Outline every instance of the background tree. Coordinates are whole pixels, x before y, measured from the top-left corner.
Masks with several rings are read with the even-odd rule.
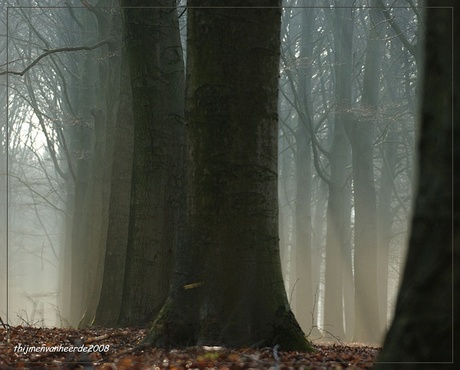
[[[351,123],[353,62],[353,35],[354,29],[352,4],[347,2],[348,7],[334,8],[333,13],[326,13],[333,35],[333,52],[334,60],[333,65],[335,77],[334,83],[335,115],[332,131],[333,135],[330,151],[330,177],[328,181],[328,191],[326,249],[325,273],[324,320],[330,330],[341,338],[345,336],[345,329],[343,312],[351,309],[346,304],[350,298],[351,276],[351,245],[350,218],[351,206],[349,172],[350,152],[349,138],[345,132]]]
[[[459,7],[454,5],[452,1],[428,1],[427,8],[423,95],[420,114],[421,130],[418,146],[419,162],[417,196],[414,211],[409,249],[402,282],[398,296],[395,317],[386,338],[376,369],[387,369],[394,368],[394,362],[406,362],[400,367],[406,369],[418,369],[422,362],[427,362],[423,368],[437,369],[444,363],[451,363],[460,349],[458,340],[454,340],[460,329],[460,321],[458,315],[454,315],[454,308],[459,302],[458,290],[460,281],[460,274],[457,268],[460,261],[460,245],[458,241],[459,214],[458,201],[453,200],[453,189],[459,189],[458,176],[453,175],[453,164],[460,159],[460,151],[458,145],[452,145],[460,139],[458,121],[452,120],[459,112],[459,98],[453,92],[460,87],[459,76],[453,74],[454,63],[460,56],[458,39],[453,38],[454,20],[458,21],[460,14]]]
[[[50,12],[46,6],[54,4],[51,0],[39,8],[28,7],[26,12],[20,4],[9,12],[10,27],[8,31],[18,43],[10,43],[10,57],[15,61],[8,64],[13,76],[11,87],[11,101],[18,101],[9,107],[11,112],[9,124],[1,125],[11,135],[10,148],[19,147],[18,153],[24,152],[23,145],[30,145],[38,154],[49,153],[54,165],[54,170],[65,184],[37,189],[29,185],[31,191],[38,192],[45,199],[63,191],[65,222],[64,230],[54,233],[53,237],[61,238],[58,250],[60,277],[51,280],[60,282],[59,293],[52,293],[59,297],[59,304],[54,306],[63,324],[86,326],[94,321],[104,268],[106,280],[123,280],[127,245],[124,241],[125,225],[129,224],[126,209],[120,211],[130,194],[132,157],[132,147],[129,143],[130,106],[124,110],[113,102],[124,101],[117,96],[120,86],[120,43],[120,10],[117,1],[82,2],[76,1],[68,7],[54,8]],[[170,182],[168,186],[155,188],[170,191],[164,203],[166,211],[157,220],[166,220],[167,228],[157,224],[169,240],[176,238],[176,225],[168,221],[176,216],[175,207],[183,202],[181,192]],[[174,115],[168,123],[170,130],[165,134],[172,145],[183,145],[177,132],[182,123]],[[98,316],[104,316],[103,304],[112,308],[111,299],[120,300],[124,287],[120,283],[111,289],[105,284],[102,292],[110,291],[108,302],[103,301]],[[177,50],[168,49],[163,55],[163,74],[167,76],[171,68],[170,62],[175,58],[182,64],[182,57],[176,58]],[[10,221],[14,223],[13,210],[22,206],[22,199],[10,197]],[[9,233],[10,251],[19,259],[22,242],[16,243]],[[17,236],[35,231],[30,222],[23,222],[25,231],[18,231]],[[173,150],[176,169],[181,166],[181,150]],[[183,87],[171,86],[180,97],[179,102],[183,105]],[[45,167],[41,175],[48,179],[53,168]],[[26,172],[22,170],[17,180],[27,183]],[[163,162],[161,149],[151,159]],[[33,134],[28,142],[21,139],[27,130]],[[183,180],[174,170],[167,175],[174,174],[176,184]],[[171,162],[163,163],[163,173],[169,171]],[[9,150],[9,158],[15,158],[16,150]],[[151,312],[151,308],[144,296],[142,300]],[[153,229],[148,225],[144,229],[147,234]],[[151,279],[161,287],[161,279]],[[124,73],[121,83],[129,82]],[[39,142],[40,138],[47,141],[45,147]],[[56,203],[56,209],[62,211],[60,203]],[[109,257],[104,267],[104,254]],[[10,300],[14,307],[22,305]],[[117,162],[112,172],[113,158]],[[150,207],[151,214],[159,211]],[[122,86],[123,93],[130,90]],[[149,202],[140,201],[143,207]],[[17,57],[23,54],[29,59]],[[164,148],[161,142],[156,148]]]
[[[374,169],[374,139],[375,123],[380,100],[380,88],[381,62],[383,54],[383,31],[384,27],[382,11],[371,1],[373,7],[369,11],[369,30],[365,56],[364,71],[361,102],[361,112],[356,112],[348,128],[348,135],[350,140],[352,151],[353,185],[355,219],[354,238],[354,274],[355,300],[354,304],[355,314],[353,340],[360,342],[377,342],[380,334],[377,292],[377,211]]]
[[[92,123],[92,130],[87,134],[89,158],[78,163],[84,166],[81,181],[83,187],[76,195],[75,211],[72,230],[72,283],[79,288],[72,292],[71,309],[81,306],[82,313],[78,316],[80,326],[85,327],[93,322],[100,293],[104,264],[104,252],[106,248],[110,186],[116,116],[118,108],[112,102],[118,100],[120,85],[120,11],[116,6],[119,2],[110,0],[100,0],[94,5],[86,4],[86,16],[92,16],[91,26],[96,30],[90,33],[97,43],[105,43],[97,51],[100,58],[95,69],[92,62],[86,60],[84,78],[90,80],[85,80],[85,88],[80,89],[79,106],[80,113]]]
[[[0,167],[0,262],[0,290],[0,297],[6,297],[8,289],[7,284],[8,279],[7,274],[7,244],[7,185],[7,158],[8,154],[7,125],[6,119],[7,115],[8,98],[7,89],[1,87],[0,92]],[[0,65],[5,65],[7,62],[6,41],[3,37],[0,41]],[[1,301],[0,306],[0,312],[6,313],[8,311],[6,299]],[[7,33],[6,22],[0,22],[0,31],[2,35]],[[6,4],[2,2],[0,5],[0,17],[6,14]],[[1,75],[0,80],[1,86],[7,86],[7,75]]]
[[[58,287],[51,281],[58,282],[56,275],[63,248],[55,248],[60,242],[61,219],[68,215],[63,182],[72,179],[72,154],[65,134],[77,120],[70,119],[72,108],[69,99],[69,90],[65,80],[73,66],[65,55],[55,55],[51,52],[57,45],[71,49],[74,45],[66,32],[56,33],[62,24],[43,8],[18,7],[8,9],[8,18],[11,22],[6,34],[17,41],[9,44],[7,66],[10,71],[8,78],[8,99],[5,129],[8,151],[9,189],[25,189],[25,193],[20,191],[17,196],[9,197],[8,212],[9,232],[7,236],[9,253],[8,264],[10,292],[22,287],[26,291],[27,303],[15,294],[10,294],[8,303],[13,314],[25,318],[34,316],[42,322],[48,322],[51,303],[55,311]],[[36,56],[48,54],[47,63],[37,63]],[[66,19],[67,9],[58,9],[60,19]],[[51,214],[41,206],[51,206]],[[23,307],[21,314],[16,311],[17,307]],[[42,24],[48,24],[49,28],[43,28]],[[64,63],[69,70],[61,68]],[[65,267],[69,272],[69,264]]]

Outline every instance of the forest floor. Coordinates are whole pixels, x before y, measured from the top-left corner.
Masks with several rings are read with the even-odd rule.
[[[192,347],[180,350],[176,349],[168,350],[140,346],[139,343],[146,333],[145,329],[126,328],[122,329],[86,329],[82,330],[20,326],[6,328],[0,326],[0,369],[96,369],[110,370],[135,369],[150,369],[154,370],[171,369],[177,370],[236,369],[265,369],[278,370],[299,369],[312,370],[335,369],[371,369],[380,348],[361,345],[327,344],[314,344],[314,353],[293,352],[284,352],[276,348],[246,349],[229,349],[221,347]]]

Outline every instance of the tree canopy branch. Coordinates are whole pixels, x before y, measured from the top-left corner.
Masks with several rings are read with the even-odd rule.
[[[44,49],[45,53],[44,53],[39,56],[29,65],[25,69],[21,71],[0,71],[0,75],[4,75],[7,74],[23,76],[25,73],[36,65],[37,65],[40,60],[52,54],[63,52],[73,51],[88,50],[92,50],[107,44],[110,42],[107,40],[105,40],[90,46],[67,47],[52,49]]]
[[[396,35],[407,49],[414,57],[417,61],[417,45],[413,45],[409,42],[407,38],[397,23],[395,22],[394,17],[392,17],[389,10],[385,5],[382,0],[378,0],[378,2],[382,9],[382,12],[388,22],[393,29]]]

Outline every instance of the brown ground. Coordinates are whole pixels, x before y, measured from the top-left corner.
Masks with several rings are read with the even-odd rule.
[[[212,369],[267,369],[276,370],[299,369],[311,370],[328,369],[367,369],[371,368],[378,352],[378,348],[358,345],[314,344],[314,353],[284,352],[274,348],[248,349],[231,349],[219,347],[192,347],[180,350],[176,349],[168,350],[139,346],[140,341],[144,336],[147,330],[130,328],[118,329],[109,329],[105,328],[78,330],[74,329],[45,328],[19,326],[7,328],[0,327],[0,369],[52,369],[145,369],[160,370],[164,369],[187,370],[197,369],[201,370]],[[24,353],[24,349],[32,347],[47,347],[48,351]],[[70,353],[64,351],[77,347],[77,352]]]

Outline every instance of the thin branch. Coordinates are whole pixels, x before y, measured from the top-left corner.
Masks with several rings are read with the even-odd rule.
[[[43,199],[45,203],[47,203],[50,207],[63,214],[63,215],[67,215],[65,211],[59,208],[49,200],[46,197],[35,190],[23,180],[18,176],[8,173],[7,176],[15,179],[20,183],[30,190],[31,193],[36,194],[39,198]]]
[[[32,68],[42,59],[50,55],[62,52],[75,51],[88,50],[92,50],[100,47],[109,43],[108,39],[95,44],[91,46],[86,46],[68,47],[58,48],[49,50],[44,48],[45,53],[44,53],[39,56],[29,65],[25,69],[21,71],[8,71],[8,70],[0,72],[0,75],[4,75],[7,74],[23,76],[26,72]]]
[[[48,133],[40,110],[39,110],[35,95],[35,91],[31,88],[32,84],[30,80],[30,76],[26,76],[26,80],[30,82],[26,84],[31,100],[31,106],[33,110],[39,121],[39,124],[45,137],[49,152],[50,155],[56,170],[63,179],[66,179],[68,176],[61,168],[58,162],[56,152],[54,148],[54,144],[50,137]],[[69,166],[70,173],[75,181],[75,175],[73,172],[71,167]]]
[[[395,21],[393,16],[391,16],[389,9],[386,7],[382,0],[377,0],[387,21],[388,21],[390,25],[393,29],[396,35],[407,49],[414,57],[417,61],[417,45],[412,45],[408,40],[406,36],[403,32],[399,26]]]
[[[309,131],[312,145],[313,155],[313,163],[316,171],[319,177],[329,185],[331,184],[331,181],[327,174],[327,173],[322,164],[318,151],[318,149],[329,159],[330,155],[326,150],[322,148],[318,140],[317,139],[316,134],[313,130],[306,116],[302,110],[298,109],[296,105],[287,95],[283,90],[281,92],[285,98],[289,103],[293,107],[297,110],[297,112],[301,118],[301,124],[304,124]],[[321,117],[320,121],[323,122],[327,117],[327,115],[332,108],[332,107]],[[292,132],[292,129],[287,125],[284,126],[288,127]]]
[[[178,17],[179,19],[184,15],[187,10],[187,6],[185,6],[184,9]]]

